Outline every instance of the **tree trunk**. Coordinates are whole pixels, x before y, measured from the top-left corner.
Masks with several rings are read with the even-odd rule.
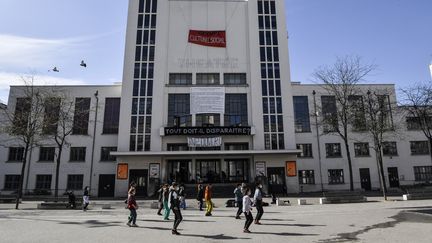
[[[54,194],[56,202],[58,199],[58,193],[59,187],[58,189],[59,181],[59,177],[60,167],[62,151],[63,146],[59,146],[59,151],[56,163],[56,173],[55,186],[55,190]]]
[[[430,149],[429,154],[431,158],[431,164],[432,162],[432,137],[430,137],[428,138],[429,142],[429,146],[430,148],[429,151]]]
[[[381,148],[376,148],[376,154],[379,171],[379,175],[381,183],[381,189],[383,193],[384,200],[388,201],[387,200],[387,189],[385,176],[383,163],[383,159],[381,151]]]
[[[354,191],[353,174],[352,165],[352,161],[349,146],[349,144],[347,140],[344,140],[347,155],[349,170],[350,186],[350,191]]]
[[[16,202],[15,209],[18,210],[19,208],[20,199],[22,198],[23,190],[23,183],[24,179],[25,169],[27,162],[27,157],[29,149],[29,145],[26,145],[22,162],[21,174],[19,184],[18,190],[16,198]]]

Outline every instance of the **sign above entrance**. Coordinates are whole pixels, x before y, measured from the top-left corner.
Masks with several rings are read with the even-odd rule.
[[[188,140],[188,146],[191,147],[220,147],[222,144],[222,137],[206,138],[193,138],[189,137]]]
[[[190,30],[189,32],[189,36],[188,40],[190,44],[191,43],[204,46],[214,47],[225,48],[226,46],[226,32],[224,31],[208,31],[194,30]]]
[[[199,135],[251,135],[251,127],[180,127],[176,127],[170,128],[172,127],[168,127],[164,128],[164,134],[165,136],[186,135],[192,135],[190,136]]]

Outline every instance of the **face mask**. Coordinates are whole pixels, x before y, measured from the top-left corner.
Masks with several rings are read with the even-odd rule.
[[[263,186],[261,185],[259,185],[260,190]]]

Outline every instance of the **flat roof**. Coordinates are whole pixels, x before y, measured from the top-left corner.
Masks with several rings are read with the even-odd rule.
[[[175,151],[143,152],[111,152],[111,155],[116,156],[192,156],[199,155],[197,156],[208,155],[280,155],[287,154],[291,155],[300,153],[303,151],[295,149],[296,150],[232,150],[202,151]]]

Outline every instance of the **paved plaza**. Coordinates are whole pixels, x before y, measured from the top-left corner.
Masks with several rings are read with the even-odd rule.
[[[394,200],[383,202],[378,199],[375,201],[359,204],[316,205],[317,199],[309,199],[312,205],[300,206],[296,205],[279,207],[275,206],[266,207],[264,216],[262,221],[263,225],[251,225],[252,234],[245,234],[242,232],[244,220],[234,220],[235,209],[223,207],[223,200],[216,200],[216,208],[212,217],[206,217],[196,209],[190,209],[183,211],[184,221],[180,226],[181,236],[171,236],[172,221],[163,221],[161,217],[156,215],[156,211],[149,208],[149,202],[139,202],[143,206],[138,212],[138,222],[139,228],[130,228],[125,225],[128,213],[121,201],[113,202],[106,202],[96,201],[91,210],[84,212],[80,210],[35,210],[36,204],[32,202],[24,202],[18,211],[11,209],[14,205],[0,204],[0,242],[105,242],[188,242],[306,242],[432,242],[431,228],[432,224],[432,200],[403,202]],[[114,209],[102,210],[100,205],[110,203]],[[189,200],[194,206],[196,201]]]

